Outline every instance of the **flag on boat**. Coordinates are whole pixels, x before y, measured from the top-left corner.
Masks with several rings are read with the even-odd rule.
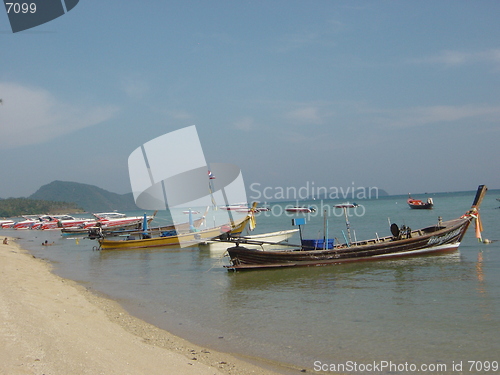
[[[249,223],[249,227],[250,231],[253,231],[254,230],[256,226],[256,222],[255,217],[253,213],[254,212],[252,212]]]
[[[255,211],[256,207],[256,203],[254,203],[249,211],[250,220],[249,221],[249,230],[252,231],[254,230],[256,226]]]
[[[217,210],[217,206],[215,200],[213,196],[213,190],[212,183],[209,181],[209,190],[211,198],[212,204],[212,205],[216,211]],[[215,177],[211,171],[209,169],[208,174],[209,180],[212,180],[216,178]]]
[[[481,241],[482,243],[482,237],[481,233],[483,230],[483,225],[478,212],[477,215],[475,219],[475,231],[476,237],[480,243]]]

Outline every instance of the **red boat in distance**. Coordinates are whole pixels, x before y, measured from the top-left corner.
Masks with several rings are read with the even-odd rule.
[[[414,199],[412,198],[410,194],[408,199],[407,202],[410,208],[415,209],[432,209],[433,207],[433,200],[432,198],[428,198],[426,202],[421,201],[423,200]]]

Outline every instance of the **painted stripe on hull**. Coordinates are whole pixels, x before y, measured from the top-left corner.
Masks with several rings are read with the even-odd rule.
[[[384,258],[398,256],[404,256],[416,254],[422,254],[435,252],[439,252],[452,251],[458,248],[461,242],[457,242],[457,243],[441,245],[429,248],[427,248],[416,250],[397,253],[391,254],[386,254],[376,255],[370,258]]]

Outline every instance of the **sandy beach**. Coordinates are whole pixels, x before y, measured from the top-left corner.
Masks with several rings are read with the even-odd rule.
[[[254,365],[228,354],[197,346],[132,316],[125,312],[118,303],[95,294],[75,282],[58,277],[51,272],[51,266],[45,261],[36,258],[9,239],[9,244],[0,245],[0,271],[1,275],[0,298],[0,374],[43,374],[47,375],[88,374],[201,374],[276,374],[272,370]]]

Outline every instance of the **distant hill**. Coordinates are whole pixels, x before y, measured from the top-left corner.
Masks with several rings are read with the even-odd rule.
[[[78,206],[89,212],[104,212],[116,210],[121,211],[139,210],[135,204],[132,193],[122,195],[105,190],[96,186],[74,182],[58,181],[57,180],[41,187],[33,194],[28,198],[33,199],[56,201],[73,202]]]
[[[319,193],[315,196],[310,196],[309,199],[338,199],[342,200],[349,199],[356,200],[373,199],[377,199],[381,197],[386,197],[390,195],[383,189],[378,188],[374,187],[367,187],[365,188],[359,187],[355,189],[348,187],[346,189],[340,188],[322,193],[323,194]]]

